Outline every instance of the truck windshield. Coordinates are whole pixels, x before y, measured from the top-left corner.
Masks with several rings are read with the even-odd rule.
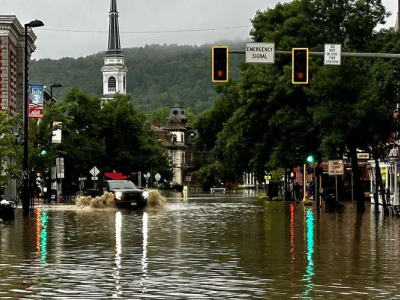
[[[109,185],[110,189],[136,189],[136,187],[133,182],[129,181],[109,181]]]

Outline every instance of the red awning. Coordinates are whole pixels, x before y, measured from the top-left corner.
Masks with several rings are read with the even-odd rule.
[[[128,176],[124,176],[122,173],[114,172],[105,172],[105,177],[112,179],[118,180],[119,179],[124,179],[128,178]]]

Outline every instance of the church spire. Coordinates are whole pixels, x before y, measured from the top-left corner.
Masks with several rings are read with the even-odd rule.
[[[108,45],[108,49],[106,53],[106,56],[123,56],[121,47],[120,42],[119,29],[118,18],[118,14],[116,0],[111,0],[110,4],[109,21],[109,28]]]
[[[127,69],[124,63],[124,58],[120,43],[118,16],[116,0],[111,0],[110,4],[109,21],[109,26],[108,49],[104,58],[104,63],[101,69],[103,77],[103,95],[108,98],[112,97],[116,93],[126,94],[126,79]]]

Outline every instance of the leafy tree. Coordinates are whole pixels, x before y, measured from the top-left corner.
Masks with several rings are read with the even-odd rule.
[[[22,147],[15,142],[14,136],[11,131],[12,126],[15,124],[21,124],[21,121],[18,115],[14,116],[9,115],[8,111],[0,111],[0,186],[5,186],[8,182],[10,180],[11,176],[15,176],[21,178],[22,174],[18,171],[21,169],[22,161]]]
[[[198,170],[198,175],[200,183],[202,183],[204,190],[219,183],[219,179],[223,182],[241,182],[239,167],[231,163],[232,161],[227,157],[218,156],[218,151],[211,152],[216,147],[217,134],[223,129],[224,125],[231,117],[233,113],[239,106],[238,97],[239,86],[235,80],[231,80],[229,83],[217,86],[217,90],[221,97],[216,101],[212,108],[202,113],[198,118],[194,125],[198,132],[198,135],[195,140],[194,169]]]
[[[389,96],[393,94],[393,81],[387,75],[389,65],[377,65],[351,58],[342,62],[350,65],[340,68],[323,67],[321,59],[310,57],[310,72],[312,76],[309,87],[293,86],[290,81],[290,57],[278,56],[274,65],[263,66],[257,65],[242,66],[240,87],[240,108],[235,111],[218,136],[217,146],[220,156],[229,157],[233,163],[244,165],[257,172],[259,178],[263,168],[271,168],[290,165],[293,160],[294,148],[299,147],[306,151],[316,151],[321,143],[325,154],[335,155],[338,149],[349,149],[353,159],[354,169],[358,169],[355,149],[364,147],[373,136],[383,138],[389,136],[391,131],[390,108],[393,104]],[[322,51],[324,43],[329,42],[342,43],[343,51],[363,51],[372,46],[377,47],[376,38],[385,39],[385,34],[378,35],[373,31],[377,24],[382,23],[386,15],[385,10],[380,1],[359,1],[342,3],[332,0],[308,1],[304,0],[281,4],[264,12],[257,12],[253,22],[252,37],[257,42],[274,41],[277,50],[288,50],[294,47],[308,47],[317,51]],[[359,211],[365,210],[360,178],[355,178],[358,192],[356,196]],[[367,78],[380,77],[372,86],[367,83]],[[376,106],[380,111],[377,118],[373,118],[371,113]],[[364,134],[358,132],[368,124],[371,132]],[[375,106],[378,97],[385,97],[383,103]]]
[[[154,138],[154,134],[146,124],[146,116],[132,105],[129,96],[117,95],[107,103],[96,97],[87,95],[81,89],[74,87],[68,94],[65,102],[51,104],[47,106],[43,120],[37,126],[32,128],[37,134],[35,156],[40,158],[33,161],[37,169],[45,169],[54,164],[55,157],[64,157],[65,171],[68,175],[67,182],[76,182],[78,177],[89,175],[89,170],[95,166],[100,170],[104,172],[115,170],[128,175],[135,171],[156,169],[163,173],[163,178],[169,179],[172,175],[167,154]],[[51,126],[55,120],[62,123],[62,144],[50,144],[51,131],[57,128]],[[45,157],[38,155],[43,147],[48,151]]]

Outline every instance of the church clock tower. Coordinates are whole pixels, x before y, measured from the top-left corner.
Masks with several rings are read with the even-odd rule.
[[[127,69],[124,63],[124,58],[121,47],[120,42],[118,18],[118,14],[117,9],[116,0],[111,0],[110,4],[109,21],[108,49],[104,58],[104,64],[101,69],[103,77],[103,97],[108,98],[112,98],[115,93],[126,94],[126,79]]]

